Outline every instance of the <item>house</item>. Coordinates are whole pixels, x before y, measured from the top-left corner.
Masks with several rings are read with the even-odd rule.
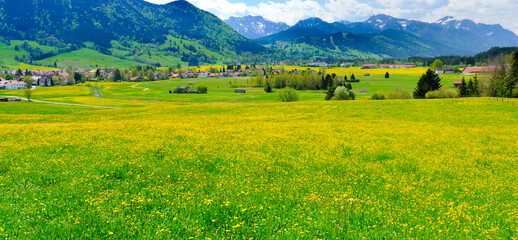
[[[131,76],[130,81],[135,82],[141,82],[145,79],[142,78],[137,76],[138,77],[132,77]]]
[[[190,87],[186,86],[178,86],[177,88],[176,86],[175,93],[189,93],[190,91]]]
[[[308,63],[308,66],[311,67],[327,67],[330,65],[324,62],[311,62],[313,63]]]
[[[375,69],[379,67],[375,64],[366,64],[360,69]]]
[[[402,65],[391,65],[383,64],[379,66],[382,68],[388,68],[392,69],[403,68],[414,68],[417,66],[415,65],[406,64]]]
[[[454,73],[456,72],[452,69],[454,68],[437,68],[435,72],[437,74],[441,74]]]
[[[494,66],[490,66],[486,67],[467,67],[465,68],[463,73],[468,75],[472,74],[476,74],[487,73],[492,72],[496,70],[496,67]]]
[[[199,72],[198,75],[199,78],[208,78],[210,74],[209,72]]]
[[[0,78],[0,89],[6,89],[6,85],[8,82],[4,79]]]
[[[242,73],[240,72],[235,72],[231,74],[231,76],[236,77],[241,77],[242,75]]]
[[[6,86],[6,89],[25,89],[25,85],[24,81],[20,80],[13,80],[9,81],[5,86]]]
[[[454,87],[457,88],[461,85],[462,85],[462,81],[455,81],[454,83]]]

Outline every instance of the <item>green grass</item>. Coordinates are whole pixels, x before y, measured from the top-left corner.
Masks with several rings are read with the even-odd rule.
[[[127,102],[123,109],[105,110],[32,103],[0,103],[0,192],[0,237],[32,239],[94,238],[141,239],[242,239],[429,239],[510,239],[516,236],[518,208],[516,199],[517,163],[518,108],[509,104],[480,98],[436,100],[336,101],[309,101],[290,103],[237,104],[148,102],[132,107],[135,101],[103,99],[83,95],[83,87],[45,88],[38,94],[80,91],[75,101],[98,101],[104,105]],[[167,88],[167,83],[158,82],[157,89]]]
[[[121,68],[132,66],[142,65],[141,63],[125,60],[103,54],[91,49],[84,48],[72,52],[60,54],[56,56],[52,57],[39,61],[41,63],[45,65],[53,65],[56,61],[59,68],[65,68],[70,67],[77,68],[91,68],[99,66],[105,67],[106,66]]]

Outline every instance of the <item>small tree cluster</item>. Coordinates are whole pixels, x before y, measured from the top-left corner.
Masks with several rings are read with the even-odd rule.
[[[480,85],[477,75],[476,77],[475,75],[474,80],[470,77],[468,84],[463,76],[462,81],[462,82],[458,89],[459,96],[462,97],[478,97],[480,96],[479,85]]]
[[[417,99],[423,99],[426,97],[426,93],[433,91],[438,90],[442,87],[441,82],[440,76],[430,69],[428,69],[421,77],[414,92],[413,96]]]

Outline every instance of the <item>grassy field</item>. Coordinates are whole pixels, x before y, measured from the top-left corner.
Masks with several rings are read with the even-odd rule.
[[[13,238],[192,238],[203,239],[242,238],[302,239],[417,238],[495,239],[515,237],[518,229],[517,172],[514,167],[518,162],[517,150],[518,110],[511,105],[486,99],[349,101],[244,104],[139,102],[96,98],[81,95],[69,101],[124,107],[116,110],[108,110],[35,103],[2,103],[0,110],[0,157],[0,238]]]
[[[467,239],[512,239],[518,233],[518,171],[514,168],[518,162],[518,101],[471,98],[439,100],[366,100],[371,94],[361,95],[357,101],[323,101],[324,95],[316,91],[299,92],[303,102],[279,103],[275,93],[267,94],[259,89],[247,89],[249,93],[236,95],[228,84],[235,79],[191,79],[140,83],[88,83],[92,87],[78,86],[36,88],[33,99],[59,102],[118,107],[122,109],[104,109],[25,102],[0,104],[0,231],[0,238],[43,239],[83,238],[224,239],[417,239],[440,238]],[[421,71],[404,73],[402,69],[385,80],[382,72],[373,72],[368,81],[357,84],[353,88],[364,86],[371,92],[414,88]],[[209,94],[169,94],[168,90],[191,82],[209,87]],[[443,75],[443,86],[461,76]],[[0,95],[22,95],[21,91],[0,90]],[[101,88],[104,98],[94,98],[93,90]],[[233,84],[246,84],[246,78],[238,78]]]

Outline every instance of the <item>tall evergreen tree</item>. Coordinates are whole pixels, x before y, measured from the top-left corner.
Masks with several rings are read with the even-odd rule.
[[[517,86],[518,88],[518,50],[515,50],[511,56],[511,61],[510,68],[509,77],[505,85],[506,88],[508,92],[509,96],[512,96],[512,92]]]
[[[387,80],[390,76],[388,72],[387,73],[386,71],[385,77]]]
[[[440,76],[430,69],[428,69],[421,77],[413,94],[414,98],[419,99],[424,99],[426,94],[430,91],[433,91],[438,90],[442,87],[441,82]]]
[[[474,77],[474,83],[473,81],[474,86],[473,89],[473,93],[475,97],[480,97],[480,91],[479,87],[480,83],[478,79],[478,77],[476,74]]]
[[[356,80],[355,75],[353,73],[351,76],[351,80]]]
[[[122,80],[122,75],[119,69],[115,69],[113,73],[113,79],[114,81],[118,81]]]
[[[344,76],[344,81],[347,82],[348,80],[347,75]]]
[[[462,82],[460,86],[459,87],[459,95],[462,97],[466,97],[467,95],[467,87],[466,82],[464,77],[462,77]]]
[[[473,81],[470,77],[467,87],[467,96],[472,97],[474,96],[474,86]]]

